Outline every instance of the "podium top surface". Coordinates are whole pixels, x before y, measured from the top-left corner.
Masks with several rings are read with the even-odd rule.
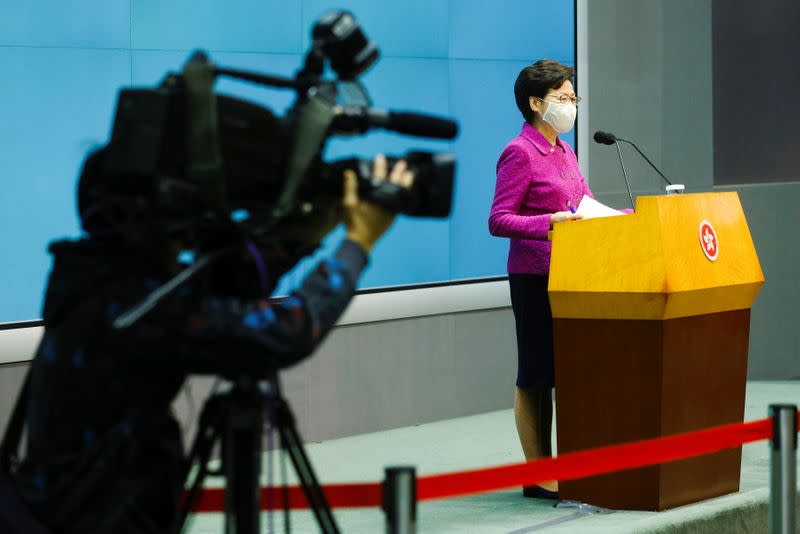
[[[764,278],[737,192],[637,197],[635,214],[561,223],[554,227],[549,287],[551,306],[555,318],[666,319],[749,308],[755,300]]]

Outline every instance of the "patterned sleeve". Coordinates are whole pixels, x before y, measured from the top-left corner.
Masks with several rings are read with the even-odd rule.
[[[364,251],[354,242],[345,240],[333,257],[322,261],[305,279],[300,288],[281,300],[244,300],[232,298],[194,297],[191,290],[181,292],[167,304],[144,318],[128,334],[128,352],[136,352],[143,361],[182,372],[221,374],[227,376],[246,374],[259,375],[296,364],[311,354],[346,308],[355,292],[356,282],[367,261]]]
[[[501,155],[497,164],[495,193],[488,222],[490,234],[497,237],[505,237],[546,240],[550,224],[550,214],[526,216],[518,214],[521,205],[527,193],[531,177],[530,159],[527,153],[518,147],[512,145],[506,148]]]

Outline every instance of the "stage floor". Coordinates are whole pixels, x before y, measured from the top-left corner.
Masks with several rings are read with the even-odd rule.
[[[422,534],[445,533],[476,533],[519,534],[535,532],[604,534],[643,533],[766,533],[769,489],[769,453],[767,441],[744,445],[740,492],[660,513],[618,511],[606,514],[589,515],[574,509],[555,509],[550,501],[523,498],[520,490],[504,491],[461,498],[421,503],[418,508],[418,532]],[[316,470],[323,483],[377,481],[382,479],[384,467],[390,465],[415,465],[420,475],[515,463],[523,460],[515,428],[512,409],[310,444],[308,450]],[[786,382],[749,382],[747,389],[745,420],[761,419],[767,416],[767,406],[772,403],[800,403],[800,381]],[[378,509],[335,510],[336,518],[343,533],[379,534],[385,531],[383,513]],[[198,514],[187,531],[193,534],[217,534],[223,531],[222,514]],[[313,533],[319,531],[310,512],[293,512],[291,519],[292,533]],[[271,519],[264,513],[262,531],[268,532],[268,523],[273,522],[275,532],[284,532],[282,513],[277,513]],[[209,480],[208,486],[218,485],[220,481]],[[281,471],[274,469],[273,478]]]

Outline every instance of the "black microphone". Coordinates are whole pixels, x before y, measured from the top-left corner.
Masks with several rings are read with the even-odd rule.
[[[449,119],[420,113],[392,111],[356,106],[338,107],[333,123],[333,127],[337,133],[350,134],[364,133],[372,128],[378,128],[414,136],[441,139],[454,139],[458,133],[458,123]]]
[[[615,143],[617,139],[615,135],[607,132],[596,131],[593,137],[595,142],[602,144],[610,145]]]
[[[599,143],[609,145],[613,144],[616,142],[625,142],[632,146],[641,156],[662,178],[668,185],[673,185],[672,183],[633,142],[628,140],[616,137],[613,133],[598,131],[594,135],[594,140]]]
[[[622,155],[615,135],[607,132],[597,131],[593,137],[596,143],[609,145],[614,144],[617,149],[622,170],[632,209],[635,210],[629,179],[624,165]]]

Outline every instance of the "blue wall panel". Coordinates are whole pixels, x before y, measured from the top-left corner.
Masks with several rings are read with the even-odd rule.
[[[458,110],[461,120],[461,134],[454,145],[459,161],[458,186],[456,192],[456,205],[451,224],[451,257],[453,278],[467,278],[503,273],[506,266],[507,240],[495,238],[488,234],[488,216],[494,192],[496,161],[506,143],[519,133],[523,120],[513,101],[513,84],[519,71],[527,63],[510,61],[456,60],[450,64],[451,94],[451,107]]]
[[[82,0],[78,2],[69,2],[53,0],[3,0],[0,4],[0,45],[50,47],[122,48],[126,49],[130,47],[130,0]]]
[[[497,0],[488,3],[484,0],[455,0],[450,3],[450,58],[488,59],[512,59],[530,62],[540,58],[547,58],[563,61],[574,61],[574,2],[566,0]]]
[[[116,89],[129,81],[129,52],[112,50],[19,48],[0,48],[0,63],[3,67],[6,83],[0,84],[0,114],[6,127],[0,129],[0,146],[3,154],[0,178],[3,190],[0,196],[0,219],[3,229],[3,260],[0,264],[0,277],[4,280],[0,311],[0,322],[40,317],[41,293],[51,262],[46,250],[47,243],[55,238],[76,236],[78,231],[75,203],[75,186],[79,167],[87,150],[104,142],[109,135],[109,117],[113,109]]]
[[[116,96],[120,86],[156,84],[168,70],[179,70],[193,49],[206,48],[216,64],[291,76],[301,65],[312,22],[332,5],[321,0],[84,0],[78,4],[49,0],[0,3],[0,62],[7,70],[0,88],[0,114],[11,127],[1,131],[3,195],[0,201],[5,250],[11,251],[0,265],[0,277],[11,282],[0,300],[0,322],[38,318],[42,291],[50,264],[45,245],[54,238],[79,234],[74,205],[75,182],[84,153],[107,140]],[[572,1],[501,0],[491,3],[475,0],[408,0],[404,2],[347,0],[337,6],[352,10],[370,38],[380,46],[382,59],[362,78],[378,107],[427,112],[456,117],[462,132],[454,143],[418,139],[382,132],[330,141],[324,154],[327,160],[353,155],[370,158],[377,152],[400,154],[412,148],[454,152],[458,158],[457,187],[452,219],[443,221],[401,217],[377,247],[361,283],[363,288],[504,274],[507,241],[488,236],[486,220],[493,193],[495,161],[506,142],[518,133],[522,122],[513,100],[513,82],[520,68],[542,57],[573,63],[574,13]],[[223,79],[217,87],[222,92],[254,100],[282,114],[294,98],[290,91],[265,89]],[[305,262],[283,280],[279,291],[284,293],[300,281],[313,262]],[[341,227],[325,242],[321,255],[336,247],[343,234]]]
[[[142,49],[190,50],[200,48],[216,51],[283,53],[299,53],[301,45],[301,21],[300,4],[298,0],[132,0],[132,47]]]

